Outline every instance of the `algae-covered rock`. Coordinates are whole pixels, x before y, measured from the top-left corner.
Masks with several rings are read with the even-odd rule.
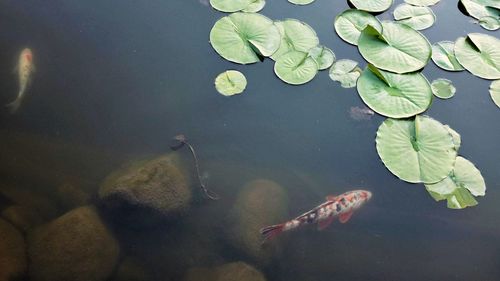
[[[280,223],[286,219],[287,207],[287,197],[286,193],[282,187],[276,183],[269,180],[262,179],[252,181],[244,186],[232,208],[230,226],[228,236],[233,246],[260,263],[267,263],[280,252],[280,244],[278,239],[262,245],[262,238],[259,231],[262,227],[273,224]]]
[[[95,281],[106,280],[113,271],[119,255],[119,246],[117,242],[103,223],[94,207],[86,206],[72,210],[53,221],[34,230],[29,239],[29,274],[32,281]]]
[[[251,266],[243,262],[233,262],[218,267],[212,268],[193,268],[188,271],[183,281],[251,281],[266,281],[266,279],[262,273],[258,270]]]
[[[157,158],[133,164],[129,167],[117,171],[108,176],[104,181],[99,190],[99,197],[106,208],[115,211],[121,219],[127,222],[138,223],[143,223],[154,222],[158,219],[175,217],[181,214],[188,209],[191,199],[192,193],[187,178],[179,166],[177,158],[174,153]]]
[[[38,217],[43,220],[47,221],[57,217],[58,212],[53,201],[46,196],[42,193],[29,189],[21,187],[2,184],[0,184],[0,194],[4,197],[8,199],[13,205],[17,205],[22,206],[27,209],[31,212],[36,213]]]
[[[25,242],[22,234],[13,226],[5,220],[0,219],[0,280],[5,281],[12,280],[20,277],[24,275],[27,267],[27,262]]]

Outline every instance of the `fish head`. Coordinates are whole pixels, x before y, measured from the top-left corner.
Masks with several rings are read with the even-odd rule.
[[[372,196],[372,193],[370,191],[364,190],[360,190],[360,197],[364,199],[366,201],[370,200]]]
[[[33,54],[30,48],[24,48],[21,53],[21,59],[24,59],[29,62],[32,62],[33,58]]]

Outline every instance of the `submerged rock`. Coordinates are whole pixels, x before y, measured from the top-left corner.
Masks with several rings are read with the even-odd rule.
[[[23,207],[31,212],[36,213],[39,218],[44,221],[47,221],[57,217],[58,212],[55,206],[54,202],[45,195],[35,191],[28,189],[19,187],[15,187],[7,185],[0,185],[0,193],[6,198],[14,205],[18,205]]]
[[[0,219],[0,281],[6,281],[15,279],[24,275],[27,268],[27,262],[25,242],[22,234],[13,226],[5,220]]]
[[[17,228],[23,232],[26,232],[31,229],[43,223],[43,218],[34,210],[29,209],[25,206],[17,205],[11,205],[5,209],[1,212],[1,216],[6,220],[13,224]]]
[[[90,198],[89,194],[84,191],[77,186],[71,183],[67,182],[68,183],[64,183],[57,187],[57,196],[60,206],[65,210],[70,210],[77,207],[83,206],[89,204]]]
[[[119,214],[120,218],[127,222],[135,224],[144,224],[156,222],[158,219],[162,219],[175,217],[181,214],[188,209],[191,199],[192,193],[186,177],[179,167],[179,162],[174,153],[147,161],[136,163],[127,168],[119,170],[111,174],[105,179],[99,190],[99,197],[105,207],[110,210],[115,211]]]
[[[184,281],[251,281],[265,281],[266,279],[262,273],[258,270],[251,266],[243,262],[235,262],[233,263],[229,263],[218,267],[212,268],[194,268],[189,270],[186,275]]]
[[[278,240],[271,241],[262,246],[262,238],[259,231],[262,227],[284,221],[286,219],[287,207],[287,197],[286,193],[282,187],[273,181],[260,179],[262,180],[255,180],[245,185],[238,196],[231,213],[231,221],[228,236],[233,246],[260,263],[268,263],[275,256],[279,255],[280,249],[280,245]]]
[[[117,269],[111,281],[143,281],[150,280],[150,277],[139,261],[132,257],[126,257],[120,264]]]
[[[69,212],[53,221],[34,230],[29,239],[29,274],[32,281],[95,281],[106,280],[113,271],[119,255],[119,245],[103,223],[93,207],[87,206],[75,209]]]

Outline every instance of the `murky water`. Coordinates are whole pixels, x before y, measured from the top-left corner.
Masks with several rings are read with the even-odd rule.
[[[286,85],[274,76],[272,61],[246,66],[232,64],[218,57],[208,42],[209,30],[223,14],[211,9],[205,1],[129,1],[26,1],[0,1],[0,100],[3,105],[14,99],[17,89],[17,78],[12,72],[19,51],[26,46],[33,50],[37,69],[32,86],[20,111],[15,116],[0,110],[0,188],[21,195],[0,197],[0,211],[18,203],[35,192],[44,198],[46,214],[37,224],[42,226],[80,204],[78,195],[73,205],[61,193],[61,184],[70,184],[90,197],[86,204],[97,205],[105,225],[119,243],[120,253],[105,273],[90,280],[195,280],[185,274],[192,268],[219,266],[230,262],[243,261],[262,271],[268,280],[500,280],[500,180],[498,151],[500,114],[488,95],[489,81],[479,79],[466,72],[450,73],[441,70],[431,63],[423,71],[428,79],[445,78],[452,80],[458,91],[451,100],[435,99],[427,114],[452,127],[463,136],[460,154],[471,160],[481,171],[487,185],[487,195],[479,200],[479,206],[458,211],[447,209],[443,203],[435,203],[421,185],[410,185],[394,177],[381,163],[375,149],[375,133],[384,117],[353,114],[352,108],[364,109],[355,89],[343,89],[322,71],[311,83],[298,87]],[[193,201],[186,213],[178,218],[143,227],[119,222],[120,213],[106,213],[96,192],[105,176],[127,163],[168,153],[170,137],[183,132],[197,150],[202,170],[208,174],[208,185],[223,198],[215,202],[204,200],[193,182]],[[231,210],[246,183],[256,179],[270,179],[286,190],[288,216],[292,217],[317,205],[328,195],[358,188],[372,190],[374,197],[345,224],[335,223],[324,231],[306,228],[284,236],[281,251],[265,262],[249,255],[232,244],[230,236]],[[269,0],[262,13],[273,19],[296,18],[305,21],[315,29],[322,43],[334,51],[338,59],[349,58],[364,63],[356,48],[343,42],[333,31],[333,18],[348,7],[345,1],[317,0],[314,4],[301,7],[292,5],[283,0]],[[437,18],[436,24],[423,32],[431,42],[453,40],[470,32],[482,32],[498,37],[498,33],[485,31],[458,10],[455,1],[443,0],[433,8]],[[238,69],[246,75],[249,83],[243,95],[227,98],[216,93],[213,83],[215,76],[226,69]],[[45,280],[29,266],[37,258],[29,257],[25,280]],[[28,257],[36,246],[30,239],[33,229],[25,230]],[[178,152],[183,161],[191,163],[187,150]],[[386,12],[379,19],[392,19],[392,13]]]

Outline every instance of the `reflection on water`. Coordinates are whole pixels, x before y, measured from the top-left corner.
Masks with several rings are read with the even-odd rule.
[[[489,81],[478,79],[466,72],[447,73],[430,64],[423,70],[428,79],[449,78],[458,90],[452,100],[435,100],[427,114],[457,130],[463,136],[460,152],[478,166],[489,188],[477,207],[456,212],[434,202],[421,185],[411,185],[394,178],[377,157],[374,143],[375,133],[383,118],[366,110],[354,89],[344,89],[330,80],[327,73],[321,73],[310,83],[299,87],[287,86],[274,76],[272,61],[242,67],[222,60],[208,44],[208,34],[214,22],[223,15],[206,6],[206,1],[95,1],[57,0],[45,2],[27,0],[22,2],[0,1],[0,100],[4,105],[15,98],[18,85],[12,70],[20,50],[28,45],[36,56],[37,72],[22,107],[15,116],[4,110],[0,113],[0,280],[162,280],[500,280],[499,201],[498,147],[500,114],[488,95]],[[284,234],[270,246],[260,247],[259,228],[303,212],[325,200],[325,196],[360,188],[370,190],[374,197],[345,224],[336,222],[321,232],[312,227]],[[332,28],[334,16],[349,7],[343,2],[320,0],[301,8],[284,1],[269,1],[262,13],[274,19],[299,18],[314,27],[322,43],[333,50],[338,57],[363,61],[355,48],[338,39]],[[455,3],[443,1],[432,8],[438,18],[436,25],[424,32],[430,41],[452,40],[469,32],[486,32],[460,13]],[[200,190],[189,150],[169,151],[170,137],[184,132],[196,150],[202,173],[210,174],[209,187],[221,197],[218,201],[206,200]],[[214,76],[227,69],[238,69],[248,78],[248,89],[238,97],[226,98],[216,93],[213,83]],[[392,19],[388,11],[379,18]]]

